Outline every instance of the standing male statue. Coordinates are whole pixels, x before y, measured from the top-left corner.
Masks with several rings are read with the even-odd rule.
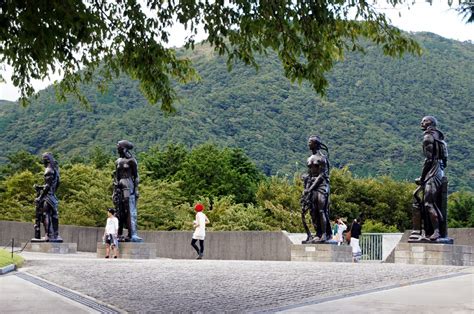
[[[40,239],[40,225],[43,223],[45,231],[44,241],[53,242],[63,242],[62,238],[59,235],[58,199],[55,194],[60,182],[60,176],[58,164],[51,153],[47,152],[42,155],[42,160],[45,167],[44,176],[44,180],[45,184],[41,186],[36,185],[34,186],[37,192],[37,196],[35,200],[36,208],[35,235],[35,239]]]
[[[308,141],[309,148],[313,154],[307,160],[308,173],[303,176],[304,188],[303,194],[301,198],[302,210],[302,219],[304,227],[308,237],[303,243],[316,243],[325,242],[331,239],[332,232],[329,217],[329,196],[330,192],[329,177],[329,161],[327,156],[321,153],[321,147],[328,152],[327,146],[323,144],[319,136],[311,136]],[[311,220],[316,232],[315,236],[313,237],[306,223],[305,215],[308,210],[310,210]]]
[[[422,145],[425,158],[422,170],[421,177],[415,180],[416,184],[420,186],[414,191],[413,216],[413,230],[408,241],[411,242],[430,241],[431,242],[447,238],[447,179],[444,175],[444,170],[447,165],[447,159],[448,155],[447,148],[443,133],[437,129],[437,121],[435,117],[431,116],[425,116],[421,122],[421,128],[424,132]]]
[[[130,151],[133,147],[132,143],[126,140],[122,140],[117,143],[117,150],[119,157],[115,162],[114,185],[114,189],[112,197],[116,209],[117,217],[119,221],[119,239],[123,241],[141,242],[143,241],[137,234],[137,212],[136,203],[139,197],[138,188],[139,181],[137,160],[133,156]],[[128,236],[124,239],[123,232],[124,224],[128,231]]]

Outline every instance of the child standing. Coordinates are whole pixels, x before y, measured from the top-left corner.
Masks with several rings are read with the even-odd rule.
[[[104,237],[106,245],[106,254],[105,258],[109,258],[110,250],[111,246],[114,251],[114,258],[117,258],[118,254],[118,224],[119,226],[118,219],[114,216],[115,212],[116,211],[112,208],[108,208],[108,212],[107,214],[108,216],[105,228]]]
[[[344,239],[343,234],[344,232],[347,228],[346,224],[345,224],[341,218],[338,218],[337,221],[337,236],[338,246],[339,246],[343,243]]]
[[[204,207],[202,204],[199,203],[195,205],[196,217],[193,223],[195,230],[193,234],[191,244],[198,254],[197,259],[202,259],[204,251],[205,228],[205,226],[209,221],[206,215],[203,213]],[[199,244],[200,248],[195,243],[199,240]]]

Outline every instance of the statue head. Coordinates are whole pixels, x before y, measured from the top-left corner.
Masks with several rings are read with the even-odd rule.
[[[120,157],[124,157],[131,158],[132,156],[130,152],[129,151],[134,147],[132,143],[126,140],[122,140],[117,143],[117,150],[120,156]]]
[[[433,116],[425,116],[421,121],[421,127],[423,130],[427,130],[429,126],[430,127],[434,127],[434,129],[437,125],[437,119]]]
[[[320,137],[315,135],[311,135],[308,140],[308,145],[309,149],[313,151],[315,150],[319,150],[321,147],[322,142]]]
[[[54,167],[56,162],[51,152],[46,152],[42,154],[42,161],[44,166],[47,166],[48,164]]]

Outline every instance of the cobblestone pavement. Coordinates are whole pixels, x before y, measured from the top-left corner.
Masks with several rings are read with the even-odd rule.
[[[395,285],[402,285],[421,280],[461,272],[465,267],[362,263],[357,264],[345,263],[280,262],[266,261],[179,260],[164,259],[146,260],[121,260],[95,259],[88,256],[65,258],[54,255],[31,254],[27,258],[27,262],[23,271],[94,298],[129,312],[251,312],[270,311],[286,306],[312,302],[332,296],[336,296]]]

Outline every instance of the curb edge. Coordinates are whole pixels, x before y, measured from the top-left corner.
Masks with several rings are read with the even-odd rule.
[[[2,275],[12,271],[16,270],[16,265],[14,264],[10,264],[4,267],[0,268],[0,275]]]

